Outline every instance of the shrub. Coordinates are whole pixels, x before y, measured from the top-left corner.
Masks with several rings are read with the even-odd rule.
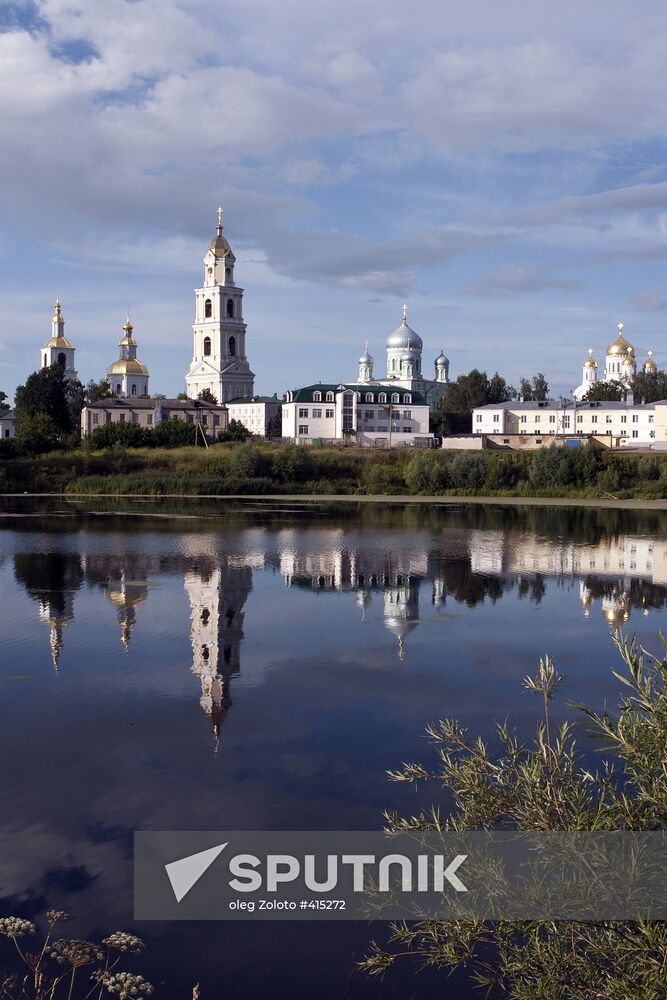
[[[147,432],[137,424],[129,422],[110,422],[95,429],[89,437],[91,448],[100,449],[110,448],[116,444],[126,447],[140,447],[145,443]]]
[[[447,483],[447,474],[439,455],[432,452],[418,452],[411,458],[406,467],[404,475],[406,485],[411,493],[435,494],[440,493]]]
[[[456,454],[448,466],[449,482],[452,487],[477,492],[482,488],[486,480],[486,461],[482,456],[465,452]]]
[[[151,447],[175,448],[202,444],[200,434],[195,424],[173,418],[160,422],[146,437],[146,444]]]
[[[227,474],[230,479],[250,479],[263,476],[270,471],[270,464],[260,448],[251,444],[241,444],[233,449],[229,459]]]

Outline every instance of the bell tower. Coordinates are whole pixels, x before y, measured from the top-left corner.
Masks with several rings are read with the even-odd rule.
[[[40,367],[47,368],[54,364],[58,364],[63,368],[65,377],[71,380],[76,380],[78,376],[75,367],[75,349],[64,335],[64,327],[65,321],[61,309],[61,302],[56,298],[54,314],[51,321],[51,336],[42,347],[41,354]]]
[[[223,232],[222,208],[218,208],[216,232],[207,249],[203,259],[203,285],[195,291],[195,321],[193,325],[193,358],[185,380],[188,397],[195,398],[207,388],[220,404],[233,399],[252,397],[254,389],[254,374],[251,370],[246,355],[246,326],[243,319],[243,289],[236,285],[234,273],[236,258]]]

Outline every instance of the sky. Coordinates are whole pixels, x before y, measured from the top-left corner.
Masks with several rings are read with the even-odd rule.
[[[505,1],[367,0],[243,0],[49,0],[0,2],[0,388],[10,394],[37,366],[58,294],[81,380],[98,379],[115,358],[128,308],[153,392],[181,392],[192,351],[193,291],[203,280],[202,257],[215,229],[217,205],[223,205],[225,232],[237,256],[236,281],[243,287],[248,356],[260,394],[353,377],[366,340],[382,375],[385,339],[400,323],[402,302],[424,342],[423,371],[444,348],[453,378],[476,367],[517,380],[543,371],[556,394],[577,386],[588,347],[600,363],[620,320],[641,361],[651,347],[661,368],[667,365],[667,13],[664,0]]]

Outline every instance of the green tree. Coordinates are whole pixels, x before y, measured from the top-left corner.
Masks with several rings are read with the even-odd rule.
[[[269,469],[269,462],[261,450],[255,445],[245,443],[239,445],[232,450],[227,469],[227,475],[231,478],[246,479],[264,476]]]
[[[62,437],[52,418],[45,413],[24,414],[17,420],[16,435],[16,447],[20,452],[30,455],[35,455],[55,450],[60,444]]]
[[[277,439],[282,437],[282,410],[280,407],[268,421],[266,431],[266,437],[269,439]]]
[[[4,391],[0,391],[0,414],[6,412],[11,408],[7,402],[7,398],[8,399],[7,395]]]
[[[490,403],[495,404],[508,401],[515,397],[516,393],[515,389],[507,383],[505,379],[496,372],[488,382],[486,397],[486,403]]]
[[[418,452],[411,458],[406,467],[404,476],[406,485],[410,493],[431,495],[440,494],[447,484],[447,473],[438,455],[430,452]]]
[[[86,390],[86,403],[93,403],[101,401],[107,398],[111,398],[113,394],[110,383],[104,378],[98,382],[91,380],[87,383]]]
[[[196,399],[212,404],[217,405],[218,401],[217,399],[208,387],[200,391]]]
[[[82,388],[81,383],[71,383],[65,378],[63,369],[58,363],[30,374],[24,385],[19,386],[16,391],[17,436],[22,442],[26,442],[31,429],[37,432],[40,427],[42,437],[46,432],[47,425],[36,423],[30,419],[40,415],[49,417],[51,423],[47,436],[54,432],[56,436],[56,444],[63,443],[65,439],[72,431],[76,431],[81,399],[80,392]]]
[[[200,435],[195,424],[175,418],[171,418],[160,422],[152,431],[147,434],[146,442],[148,446],[170,448],[199,445],[203,443]]]
[[[660,370],[653,372],[639,372],[633,381],[632,387],[635,401],[650,403],[659,400],[667,399],[667,373]]]
[[[522,378],[520,381],[519,394],[524,401],[544,401],[548,399],[549,386],[545,377],[542,373],[538,373],[530,379]]]
[[[130,422],[110,422],[95,429],[87,438],[87,445],[93,449],[101,449],[110,448],[117,444],[127,447],[142,447],[146,442],[147,435],[151,432],[147,432],[137,424]]]
[[[310,448],[290,443],[277,450],[273,456],[272,463],[272,469],[274,476],[286,483],[302,483],[312,477],[314,468],[313,457]]]
[[[389,775],[395,781],[424,784],[434,780],[453,804],[448,816],[442,814],[437,804],[408,818],[385,812],[385,824],[390,832],[409,832],[414,836],[439,830],[594,831],[599,832],[664,830],[667,818],[667,640],[662,639],[663,649],[655,657],[621,636],[617,641],[623,670],[614,674],[625,687],[617,711],[579,708],[593,736],[603,741],[613,758],[593,769],[580,750],[575,726],[567,721],[556,728],[551,718],[551,703],[561,680],[550,657],[541,658],[535,677],[526,677],[524,687],[541,699],[542,715],[533,740],[519,739],[506,722],[497,724],[497,746],[473,737],[455,720],[447,719],[428,726],[426,733],[438,752],[435,767],[409,762]],[[663,1000],[667,962],[667,922],[649,921],[584,922],[535,920],[531,921],[430,920],[392,924],[389,947],[373,946],[363,966],[372,974],[384,974],[402,955],[447,972],[463,966],[473,982],[487,994],[513,1000]]]
[[[218,442],[245,442],[251,435],[251,433],[240,420],[231,419],[228,424],[225,430],[219,432],[217,438]]]
[[[583,398],[590,401],[621,401],[625,399],[629,388],[624,382],[608,381],[596,381]]]

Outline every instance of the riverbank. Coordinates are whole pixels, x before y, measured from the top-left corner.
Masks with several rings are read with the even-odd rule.
[[[294,497],[378,499],[388,502],[480,502],[542,500],[548,503],[561,500],[600,504],[630,501],[662,503],[667,500],[667,454],[625,455],[589,448],[572,449],[555,446],[530,453],[425,451],[408,448],[385,451],[356,448],[310,448],[261,442],[250,444],[218,444],[210,448],[130,449],[115,445],[102,451],[79,450],[34,457],[16,457],[0,462],[0,494],[138,497],[149,498],[188,496],[207,498],[251,497],[278,498]]]

